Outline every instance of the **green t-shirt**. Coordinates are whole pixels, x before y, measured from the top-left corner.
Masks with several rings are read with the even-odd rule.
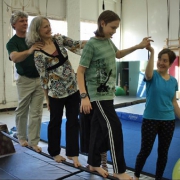
[[[115,60],[117,49],[116,47],[110,39],[98,39],[94,37],[92,37],[87,43],[84,48],[82,54],[80,61],[80,65],[87,68],[85,74],[85,78],[87,87],[91,102],[93,101],[104,100],[112,100],[114,97],[115,90],[116,74],[116,60]]]
[[[34,60],[34,56],[35,55],[31,54],[25,60],[21,62],[19,62],[15,64],[17,71],[18,74],[24,76],[31,78],[34,78],[39,77],[38,71],[37,70],[35,66]],[[16,35],[14,35],[9,41],[6,45],[6,47],[8,51],[9,55],[14,51],[18,52],[22,52],[23,51],[28,50],[28,47],[25,41],[25,38],[21,38]]]

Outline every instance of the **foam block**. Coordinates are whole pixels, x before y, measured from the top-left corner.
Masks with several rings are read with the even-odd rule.
[[[15,153],[15,149],[11,139],[10,139],[7,137],[2,133],[1,132],[2,131],[8,134],[9,134],[8,129],[6,124],[0,123],[0,153],[0,157],[5,156],[10,154]]]
[[[48,142],[48,127],[49,121],[45,122],[42,122],[41,124],[40,139],[43,141]],[[61,140],[60,144],[62,147],[66,147],[66,139],[64,138],[66,138],[65,134],[66,132],[65,128],[66,130],[66,119],[64,118],[62,119],[61,130]]]

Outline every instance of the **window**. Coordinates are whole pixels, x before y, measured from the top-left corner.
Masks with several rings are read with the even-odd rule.
[[[49,19],[51,25],[52,33],[53,35],[58,33],[63,35],[67,35],[67,23],[66,21],[54,20]],[[13,62],[13,71],[14,77],[13,79],[14,81],[17,80],[18,76],[18,74],[17,74],[15,65]],[[32,20],[35,16],[28,16],[28,22],[29,26]],[[15,30],[13,28],[13,35],[15,34]]]
[[[81,32],[80,30],[81,34],[80,35],[80,39],[84,40],[88,40],[92,37],[94,36],[94,30],[95,32],[97,28],[97,24],[95,23],[81,22],[80,25]]]

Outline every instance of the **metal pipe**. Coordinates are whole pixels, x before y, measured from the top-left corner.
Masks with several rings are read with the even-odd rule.
[[[3,97],[2,104],[6,104],[6,94],[5,89],[6,91],[5,84],[6,86],[5,81],[5,61],[4,63],[5,59],[5,58],[4,54],[5,50],[3,45],[2,48],[2,53],[3,51],[2,55],[3,56],[2,59],[3,66],[2,64],[3,72],[3,83],[2,81],[3,85]],[[4,13],[3,9],[4,11],[3,5],[3,1],[1,1],[2,5],[1,3],[1,7],[2,11],[1,9],[2,15],[1,14],[2,20],[2,27],[1,25],[2,29],[2,42],[0,42],[4,45],[4,26],[3,25],[4,21],[3,16],[4,18],[3,13]]]

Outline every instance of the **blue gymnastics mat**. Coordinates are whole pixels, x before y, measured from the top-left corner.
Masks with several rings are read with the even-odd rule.
[[[47,153],[47,147],[43,147],[42,150],[43,153],[37,153],[25,147],[21,147],[19,144],[15,144],[14,147],[16,151],[14,154],[6,156],[0,158],[0,179],[3,180],[63,180],[61,179],[68,180],[85,180],[90,179],[97,180],[101,180],[105,179],[95,172],[92,174],[88,169],[83,167],[79,168],[75,168],[71,163],[73,162],[67,160],[67,161],[63,163],[59,163],[55,162],[52,158],[49,158],[49,155],[45,153]],[[79,156],[80,162],[83,163],[87,159],[82,156]],[[65,158],[65,151],[66,150],[62,149],[61,153]],[[114,177],[110,176],[107,178],[107,180],[111,179],[115,179]]]
[[[136,157],[139,152],[140,148],[141,138],[141,125],[143,117],[142,117],[145,105],[145,103],[139,103],[141,104],[137,104],[125,107],[119,108],[116,109],[116,112],[122,124],[124,140],[124,152],[127,168],[132,169],[134,169],[135,165]],[[174,134],[170,147],[169,151],[168,160],[165,171],[164,172],[164,178],[168,179],[172,179],[172,174],[175,163],[177,162],[180,157],[180,120],[176,120],[176,125]],[[147,173],[151,175],[155,174],[157,155],[157,146],[158,142],[157,137],[152,150],[152,151],[146,162],[146,163],[143,169],[144,174]],[[42,122],[41,125],[41,131],[40,136],[41,140],[45,141],[46,142],[48,141],[47,136],[47,129],[49,121],[46,122]],[[64,118],[62,122],[61,130],[62,130],[61,144],[62,148],[66,146],[65,135],[65,129],[66,119]],[[108,152],[108,161],[111,162],[110,152]]]
[[[139,152],[141,143],[141,124],[143,117],[142,118],[145,105],[145,103],[141,103],[141,104],[134,105],[126,107],[116,109],[117,114],[120,120],[121,120],[123,132],[124,142],[124,152],[127,168],[131,168],[134,169],[135,165],[136,157]],[[176,120],[176,125],[173,138],[170,147],[168,157],[168,161],[164,173],[163,177],[168,179],[172,179],[172,174],[175,163],[177,162],[180,157],[180,150],[179,152],[180,146],[180,120]],[[158,138],[156,138],[152,151],[146,162],[142,172],[147,173],[153,175],[155,174],[156,167],[157,153]],[[110,152],[108,152],[108,161],[112,161],[110,156]]]
[[[48,127],[49,121],[45,122],[42,122],[41,124],[40,139],[43,141],[48,142],[48,136],[47,138],[48,131]],[[66,118],[64,118],[62,119],[61,130],[61,141],[60,143],[61,147],[65,147],[66,145],[65,133],[66,125]]]
[[[120,120],[125,120],[130,121],[139,122],[141,123],[143,118],[143,116],[142,118],[144,110],[145,104],[146,103],[139,103],[141,104],[137,104],[121,108],[117,108],[116,111],[117,114]]]

